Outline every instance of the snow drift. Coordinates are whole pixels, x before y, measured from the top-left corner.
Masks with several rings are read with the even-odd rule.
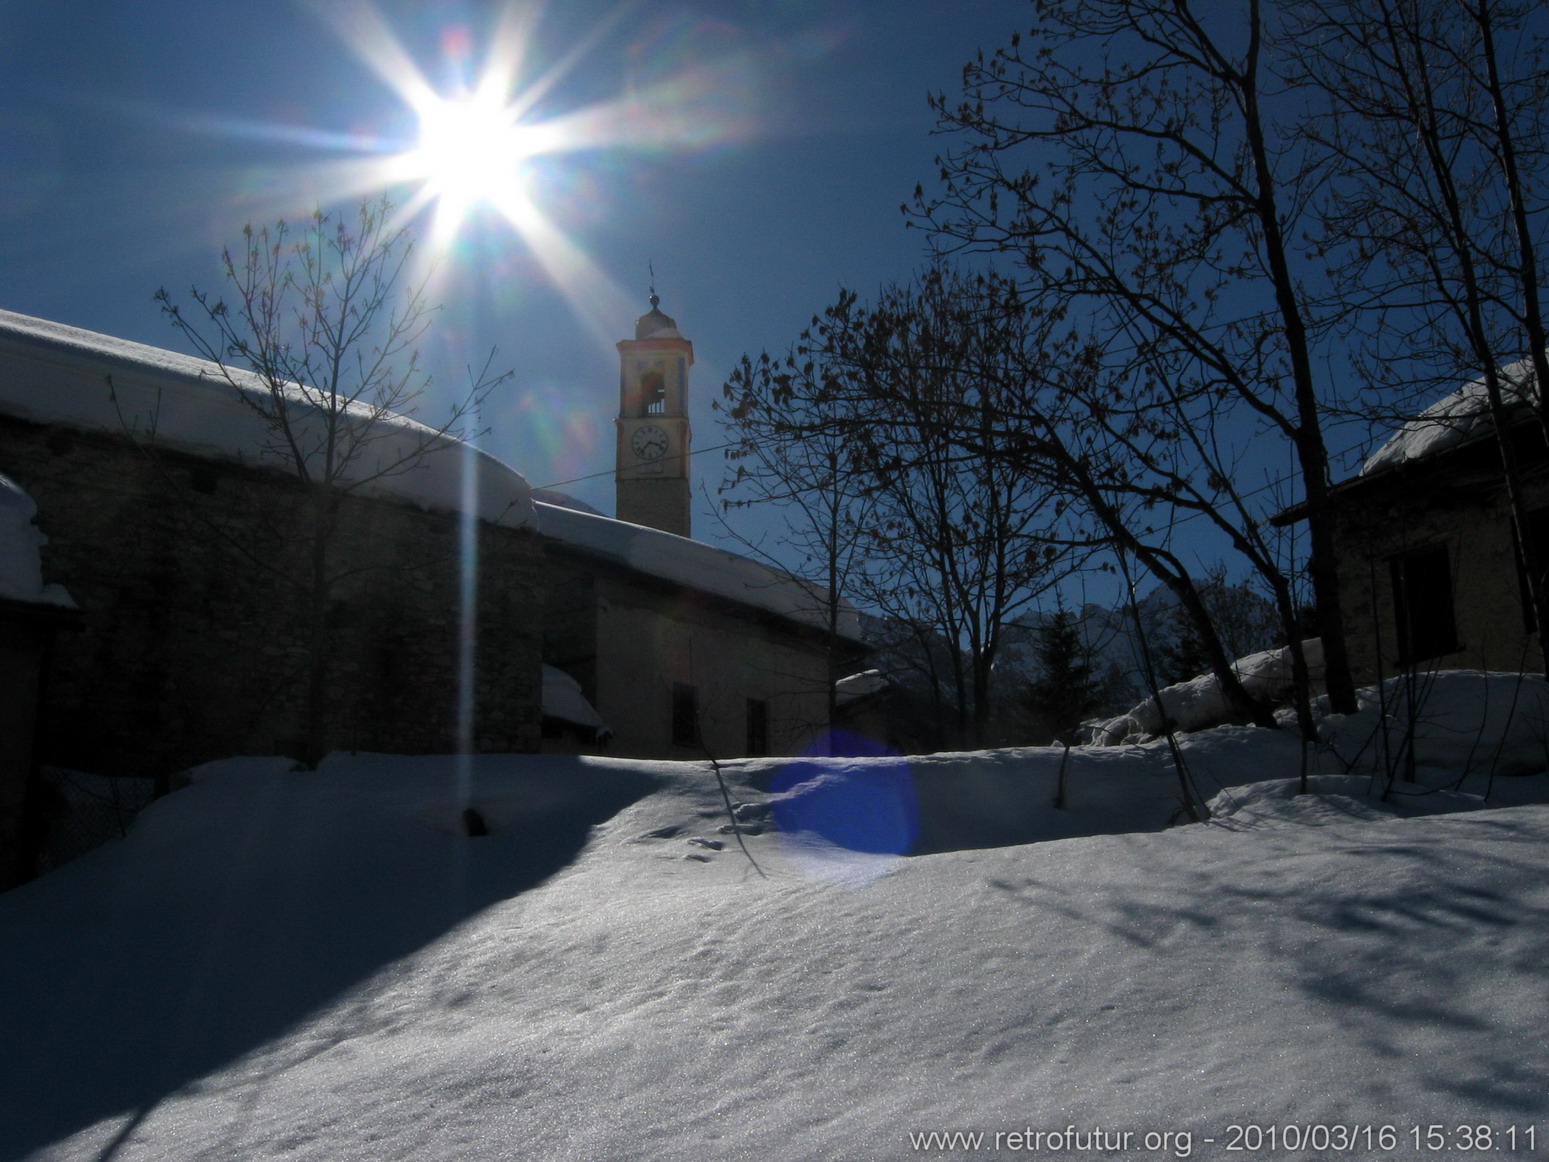
[[[1122,715],[1091,724],[1091,743],[1102,747],[1146,740],[1161,734],[1168,725],[1181,732],[1232,722],[1233,716],[1218,679],[1210,673],[1165,688]],[[1289,648],[1283,647],[1250,655],[1233,662],[1233,669],[1249,696],[1269,704],[1285,701],[1292,687],[1292,666]],[[1321,640],[1310,639],[1301,644],[1308,666],[1316,678],[1323,665]]]
[[[1240,1158],[1242,1127],[1277,1128],[1276,1160],[1466,1155],[1456,1137],[1441,1152],[1415,1148],[1411,1127],[1490,1126],[1506,1157],[1541,1157],[1549,1140],[1549,810],[1543,775],[1495,779],[1488,804],[1480,771],[1459,791],[1380,803],[1373,778],[1340,775],[1314,800],[1289,793],[1300,749],[1285,732],[1230,726],[1183,739],[1190,768],[1216,794],[1220,824],[1166,829],[1157,744],[1073,751],[1072,809],[1059,812],[1047,797],[1062,751],[723,763],[752,864],[738,848],[710,765],[538,757],[336,756],[308,775],[270,758],[220,762],[145,813],[130,836],[0,899],[0,1054],[20,1064],[0,1093],[0,1158],[48,1162],[289,1159],[326,1162],[637,1159],[652,1162],[1027,1157],[1006,1135],[1101,1127],[1126,1137],[1103,1158]],[[855,781],[896,788],[916,787],[912,817],[936,854],[844,849],[814,826],[781,831],[782,805]],[[1392,1127],[1398,1147],[1332,1153],[1301,1131],[1314,1125]],[[1085,809],[1087,828],[1113,833],[1000,847],[1009,813],[1025,838],[1052,838]],[[1430,720],[1443,724],[1470,684],[1465,678],[1433,688]],[[1479,744],[1528,767],[1528,740],[1506,731]],[[472,839],[459,824],[469,806],[489,822],[489,835]]]

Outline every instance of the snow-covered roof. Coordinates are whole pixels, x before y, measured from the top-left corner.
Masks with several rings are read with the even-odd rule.
[[[603,512],[584,501],[571,495],[552,488],[532,488],[532,497],[534,501],[558,507],[567,508],[597,516],[606,516]]]
[[[56,584],[43,584],[39,551],[47,539],[34,523],[36,507],[32,498],[5,476],[0,475],[0,597],[23,602],[74,608],[74,603],[64,589]]]
[[[585,697],[579,682],[575,678],[552,665],[545,664],[541,666],[542,684],[542,711],[544,716],[602,731],[608,730],[602,717]]]
[[[0,413],[35,422],[154,439],[157,445],[202,456],[287,469],[287,465],[265,452],[273,437],[261,416],[239,396],[239,392],[267,396],[267,388],[257,376],[233,371],[234,385],[220,368],[206,360],[0,309]],[[519,473],[490,455],[450,437],[435,437],[428,427],[406,417],[391,415],[373,421],[381,432],[359,464],[357,478],[371,475],[379,465],[395,464],[430,440],[430,450],[411,468],[362,485],[362,491],[408,501],[430,510],[463,511],[470,506],[464,495],[464,458],[475,457],[477,490],[471,506],[480,519],[513,528],[535,524],[529,485]],[[298,397],[295,414],[304,418],[311,409]]]
[[[1360,476],[1368,476],[1451,448],[1488,433],[1492,427],[1485,382],[1482,377],[1455,391],[1408,422],[1366,461]],[[1499,370],[1503,399],[1509,406],[1522,404],[1534,398],[1532,360],[1526,358]]]
[[[838,705],[847,705],[868,696],[886,691],[891,684],[879,669],[870,669],[841,678],[835,682],[835,700]]]
[[[536,506],[541,531],[561,543],[649,575],[741,603],[819,630],[827,630],[827,594],[821,587],[754,560],[671,533],[539,502]],[[840,604],[838,633],[849,640],[861,641],[859,614],[847,603]]]

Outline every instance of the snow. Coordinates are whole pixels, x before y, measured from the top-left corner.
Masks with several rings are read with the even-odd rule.
[[[34,523],[37,508],[31,497],[7,477],[0,475],[0,597],[35,604],[55,605],[73,608],[74,603],[64,589],[56,584],[45,584],[42,577],[39,550],[48,540]]]
[[[1283,732],[1228,726],[1182,739],[1194,778],[1215,797],[1219,823],[1168,828],[1172,776],[1159,745],[1072,750],[1066,811],[1049,795],[1065,752],[1044,748],[941,756],[723,763],[756,871],[730,834],[710,765],[543,756],[333,756],[314,774],[262,757],[215,763],[142,815],[130,835],[0,899],[0,1054],[18,1064],[0,1091],[0,1157],[53,1162],[188,1159],[404,1160],[887,1160],[909,1158],[1466,1158],[1456,1127],[1486,1125],[1523,1160],[1549,1154],[1549,775],[1486,778],[1482,769],[1442,794],[1407,785],[1387,804],[1369,776],[1323,775],[1316,798],[1291,794],[1300,748]],[[836,847],[822,833],[847,789],[895,801],[888,815],[918,827],[912,854]],[[1428,705],[1436,739],[1499,699],[1501,679],[1474,676],[1433,683]],[[1323,1149],[1314,1126],[1394,1127],[1396,1148]],[[1496,716],[1501,735],[1474,740],[1514,769],[1542,764],[1542,751]],[[1047,1148],[1067,1128],[1130,1136],[1114,1149]],[[929,1132],[986,1134],[980,1149],[910,1140]],[[458,821],[470,804],[490,823],[488,837],[467,838]],[[1233,1150],[1233,1125],[1253,1125],[1261,1148]],[[1410,1133],[1436,1125],[1448,1148],[1417,1148]]]
[[[1405,758],[1405,747],[1412,746],[1421,780],[1436,786],[1458,777],[1485,779],[1529,774],[1549,768],[1549,685],[1541,677],[1473,671],[1444,671],[1390,679],[1381,687],[1362,690],[1356,715],[1323,717],[1319,735],[1340,766],[1369,773]]]
[[[7,311],[0,311],[0,413],[37,423],[136,436],[183,452],[249,463],[267,463],[290,472],[295,468],[265,451],[273,437],[261,416],[237,392],[267,402],[267,389],[257,377],[234,370],[235,387],[215,364],[185,355]],[[534,523],[530,487],[521,475],[492,456],[450,437],[435,438],[427,426],[400,415],[375,419],[373,440],[345,479],[360,480],[409,457],[414,467],[361,483],[362,490],[407,501],[428,509],[471,513],[490,523],[515,527]],[[312,415],[306,403],[295,401],[296,415]],[[430,440],[428,454],[416,455]]]
[[[1360,475],[1368,476],[1454,447],[1492,430],[1485,382],[1482,378],[1467,384],[1430,407],[1407,423],[1365,462]],[[1509,407],[1534,398],[1532,360],[1525,358],[1500,370],[1502,396]]]
[[[544,716],[599,730],[607,730],[606,724],[596,710],[585,697],[579,682],[570,675],[552,665],[544,664],[541,669],[542,683],[542,708]]]
[[[1215,675],[1203,675],[1163,688],[1155,698],[1148,698],[1124,714],[1093,724],[1092,739],[1098,745],[1115,745],[1143,740],[1160,734],[1168,721],[1176,730],[1189,731],[1231,720],[1231,710]],[[1273,702],[1281,700],[1292,687],[1292,667],[1289,648],[1281,647],[1240,658],[1231,666],[1248,694],[1256,699]],[[1302,642],[1305,660],[1315,676],[1322,670],[1322,647],[1318,638]]]
[[[577,498],[559,490],[544,488],[533,488],[532,497],[534,501],[578,511],[601,517],[606,515],[596,508]]]
[[[886,691],[891,685],[879,669],[871,669],[846,676],[835,682],[836,704],[847,705],[866,697]]]
[[[826,593],[821,587],[746,557],[666,532],[541,502],[536,504],[541,532],[565,544],[647,574],[733,600],[823,631],[828,627]],[[848,639],[860,641],[860,615],[846,602],[840,608],[838,632]]]

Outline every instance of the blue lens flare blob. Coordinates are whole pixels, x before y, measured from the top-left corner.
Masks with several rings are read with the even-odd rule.
[[[771,784],[772,811],[777,828],[788,837],[804,833],[846,851],[874,855],[903,856],[910,851],[919,834],[919,814],[912,772],[906,758],[869,741],[851,735],[835,734],[829,748],[850,757],[814,755],[801,758],[783,767]]]

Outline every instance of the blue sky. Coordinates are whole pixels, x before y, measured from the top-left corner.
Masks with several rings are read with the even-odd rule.
[[[434,293],[446,310],[426,354],[441,383],[456,385],[463,365],[498,347],[497,363],[517,373],[489,411],[487,447],[540,486],[601,473],[566,489],[610,513],[618,340],[647,308],[647,263],[653,263],[663,306],[695,344],[694,427],[699,450],[723,442],[708,405],[741,353],[783,349],[844,284],[868,292],[884,279],[906,277],[923,262],[923,235],[906,230],[898,206],[936,172],[927,91],[953,90],[970,55],[1003,43],[1022,18],[1022,0],[954,4],[820,0],[733,0],[616,4],[589,0],[543,5],[401,0],[216,4],[192,0],[0,0],[0,307],[162,346],[187,349],[151,300],[157,287],[219,289],[218,251],[247,223],[303,215],[319,202],[351,205],[336,177],[412,145],[417,119],[363,48],[372,17],[429,84],[447,93],[481,73],[505,15],[529,19],[515,88],[544,82],[528,117],[538,122],[608,107],[626,93],[650,95],[646,117],[592,119],[612,131],[610,144],[543,157],[526,170],[532,200],[570,253],[559,266],[489,206],[474,212],[447,246],[434,239],[429,211],[419,219],[427,247],[441,251]],[[696,457],[697,481],[714,487],[722,472],[719,452]],[[718,539],[709,500],[696,507],[696,534]]]

